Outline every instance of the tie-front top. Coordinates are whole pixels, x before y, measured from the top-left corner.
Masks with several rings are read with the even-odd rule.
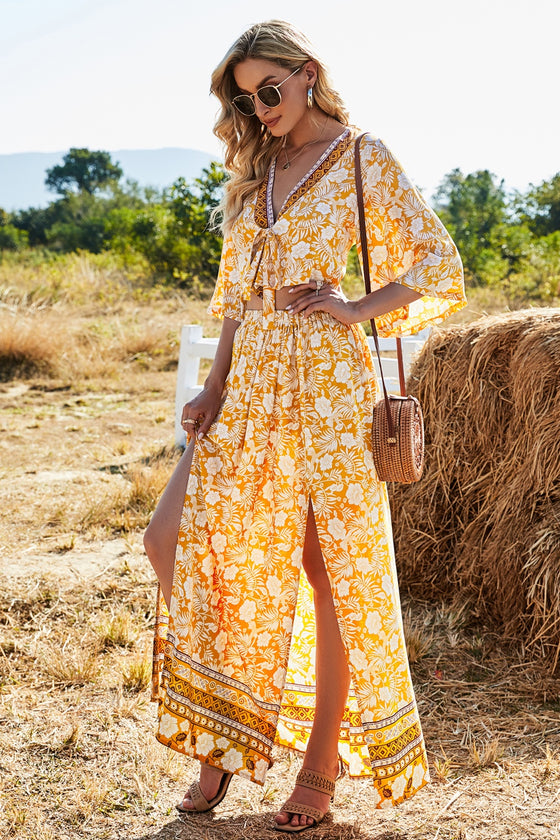
[[[274,291],[284,286],[293,286],[319,278],[337,288],[344,278],[349,250],[358,238],[358,215],[354,169],[354,132],[347,128],[326,150],[312,168],[290,192],[275,221],[272,200],[276,162],[272,162],[267,176],[254,196],[248,200],[224,240],[220,269],[209,312],[220,318],[243,319],[246,302],[252,291],[263,296],[263,327],[272,328],[274,321]],[[429,324],[437,323],[465,304],[462,267],[456,247],[441,222],[406,176],[398,162],[380,140],[366,136],[361,142],[364,201],[372,290],[378,289],[390,282],[398,282],[420,293],[422,297],[411,304],[376,318],[380,335],[412,334]]]

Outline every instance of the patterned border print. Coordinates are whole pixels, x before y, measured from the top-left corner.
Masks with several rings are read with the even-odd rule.
[[[290,208],[307,190],[311,189],[342,156],[347,149],[351,141],[350,131],[348,129],[334,141],[326,152],[324,159],[319,161],[301,181],[289,195],[279,213],[278,218]],[[255,223],[262,228],[266,228],[274,224],[274,220],[268,217],[267,198],[269,186],[272,188],[271,180],[274,178],[275,160],[271,165],[267,176],[260,185],[256,198],[254,216]]]

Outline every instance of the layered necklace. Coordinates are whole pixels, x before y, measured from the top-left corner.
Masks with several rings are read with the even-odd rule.
[[[282,145],[282,150],[285,157],[285,162],[282,167],[283,171],[289,169],[293,162],[310,146],[317,143],[322,139],[328,119],[328,114],[323,124],[319,137],[309,141],[300,147],[290,161],[287,151],[285,147],[287,139],[287,135],[285,135]]]

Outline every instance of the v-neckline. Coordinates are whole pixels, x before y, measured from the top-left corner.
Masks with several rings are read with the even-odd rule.
[[[298,199],[302,195],[327,172],[341,155],[333,153],[340,149],[340,145],[350,134],[350,128],[345,128],[343,132],[335,138],[310,169],[296,184],[287,195],[275,219],[272,201],[272,195],[277,162],[277,158],[272,159],[267,178],[263,184],[265,188],[263,198],[265,198],[265,208],[260,208],[265,210],[265,217],[260,219],[266,223],[259,226],[270,228],[274,226],[279,219]],[[257,205],[255,209],[256,218],[260,203],[257,199]],[[333,160],[329,159],[332,154]]]

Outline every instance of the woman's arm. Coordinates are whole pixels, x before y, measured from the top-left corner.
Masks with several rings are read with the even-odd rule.
[[[189,440],[192,434],[191,430],[195,430],[198,439],[203,438],[219,411],[226,379],[230,369],[234,336],[240,322],[226,317],[224,318],[216,355],[209,374],[205,381],[203,389],[196,397],[184,406],[182,416],[182,424],[186,419],[194,420],[196,425],[187,425],[186,429]]]
[[[363,322],[400,308],[422,297],[418,292],[396,282],[389,283],[385,286],[368,294],[356,301],[349,301],[342,295],[341,291],[325,284],[317,295],[315,280],[308,283],[295,286],[289,291],[298,293],[297,299],[287,307],[291,312],[302,313],[306,316],[316,311],[322,311],[327,312],[346,325]]]

